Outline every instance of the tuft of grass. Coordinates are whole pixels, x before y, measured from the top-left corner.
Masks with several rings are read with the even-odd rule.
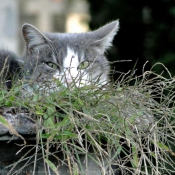
[[[46,88],[41,91],[35,91],[29,96],[25,97],[22,88],[21,82],[9,91],[5,91],[2,87],[0,91],[0,105],[6,107],[16,107],[20,113],[21,108],[27,109],[31,114],[38,118],[36,121],[40,126],[37,132],[37,136],[36,153],[37,156],[38,148],[42,149],[43,159],[45,162],[45,171],[51,169],[57,174],[59,174],[57,167],[54,163],[49,160],[49,155],[55,156],[59,162],[65,161],[71,174],[86,174],[79,155],[85,155],[85,163],[90,159],[99,166],[104,174],[112,174],[114,170],[111,168],[111,164],[115,166],[117,170],[123,174],[146,175],[158,175],[175,173],[175,163],[173,159],[175,149],[174,144],[175,135],[174,126],[175,121],[174,114],[174,79],[170,76],[168,79],[151,71],[143,72],[143,76],[135,77],[133,71],[129,77],[122,73],[121,76],[114,84],[104,88],[100,88],[96,86],[85,86],[81,88],[69,88],[63,87],[59,84],[59,90],[49,94],[45,92]],[[51,147],[56,145],[57,150],[62,150],[63,156],[63,161],[51,152]],[[27,152],[20,161],[28,156]],[[132,81],[132,87],[130,84]]]

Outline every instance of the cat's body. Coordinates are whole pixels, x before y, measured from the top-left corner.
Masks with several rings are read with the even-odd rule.
[[[2,85],[4,85],[8,88],[6,89],[10,89],[12,85],[12,81],[16,81],[14,80],[17,79],[21,78],[21,66],[22,62],[18,56],[14,53],[10,51],[3,49],[1,49],[0,52],[0,75],[1,79],[0,80]]]
[[[111,46],[111,43],[118,30],[119,26],[119,22],[117,20],[102,27],[95,31],[91,32],[77,34],[59,33],[48,33],[44,34],[31,25],[25,24],[22,28],[23,36],[26,43],[26,52],[23,58],[24,61],[23,66],[23,79],[32,81],[38,85],[45,86],[46,82],[51,82],[51,88],[54,88],[57,84],[53,83],[53,79],[57,79],[65,86],[71,86],[71,85],[79,87],[86,85],[93,84],[103,85],[108,83],[109,64],[104,54],[107,49]],[[19,65],[16,56],[9,52],[9,72],[13,72],[13,68],[15,67],[19,68]],[[2,57],[0,55],[0,61],[4,62]],[[7,57],[8,53],[4,56],[4,60]],[[1,65],[0,70],[3,69]]]

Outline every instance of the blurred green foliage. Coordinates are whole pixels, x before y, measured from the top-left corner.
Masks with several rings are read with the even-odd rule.
[[[132,60],[132,62],[120,62],[114,64],[115,70],[125,72],[132,69],[137,59],[137,70],[136,74],[139,75],[142,73],[142,68],[144,63],[148,60],[149,64],[148,69],[157,62],[163,63],[169,70],[174,77],[175,71],[174,67],[175,63],[175,0],[153,0],[155,1],[147,0],[138,1],[126,0],[89,0],[91,17],[90,28],[95,29],[105,24],[106,23],[116,19],[120,19],[120,30],[115,38],[114,42],[114,46],[109,53],[108,57],[110,61],[123,60]],[[158,73],[161,73],[164,67],[156,66],[154,70]]]

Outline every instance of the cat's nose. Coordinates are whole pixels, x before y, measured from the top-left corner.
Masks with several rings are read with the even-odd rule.
[[[70,78],[66,78],[66,82],[69,86],[71,84],[73,80]]]

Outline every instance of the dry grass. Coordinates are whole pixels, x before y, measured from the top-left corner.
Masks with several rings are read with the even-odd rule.
[[[88,174],[84,169],[80,158],[81,154],[85,156],[85,162],[90,159],[99,165],[103,174],[113,174],[114,169],[109,166],[111,164],[123,174],[146,175],[158,175],[175,173],[175,163],[173,159],[175,155],[174,138],[175,140],[174,100],[174,80],[169,73],[170,77],[166,78],[161,75],[155,74],[152,70],[144,72],[142,76],[136,77],[132,72],[129,77],[124,74],[117,80],[113,86],[102,89],[91,86],[71,90],[60,86],[60,90],[49,95],[42,95],[38,93],[26,98],[21,99],[20,90],[19,86],[14,88],[9,92],[1,91],[1,98],[0,102],[1,106],[13,106],[24,107],[37,116],[37,123],[43,127],[37,132],[37,143],[34,147],[36,150],[36,156],[39,149],[41,149],[43,154],[43,158],[45,162],[45,171],[48,171],[50,168],[58,174],[56,166],[49,159],[49,155],[54,155],[61,165],[65,159],[71,175],[79,172],[82,174]],[[51,150],[52,145],[56,147],[55,154],[59,149],[63,154],[63,158],[57,157]],[[27,153],[22,159],[28,156]],[[86,168],[89,166],[86,163]],[[131,81],[133,85],[130,85]]]

